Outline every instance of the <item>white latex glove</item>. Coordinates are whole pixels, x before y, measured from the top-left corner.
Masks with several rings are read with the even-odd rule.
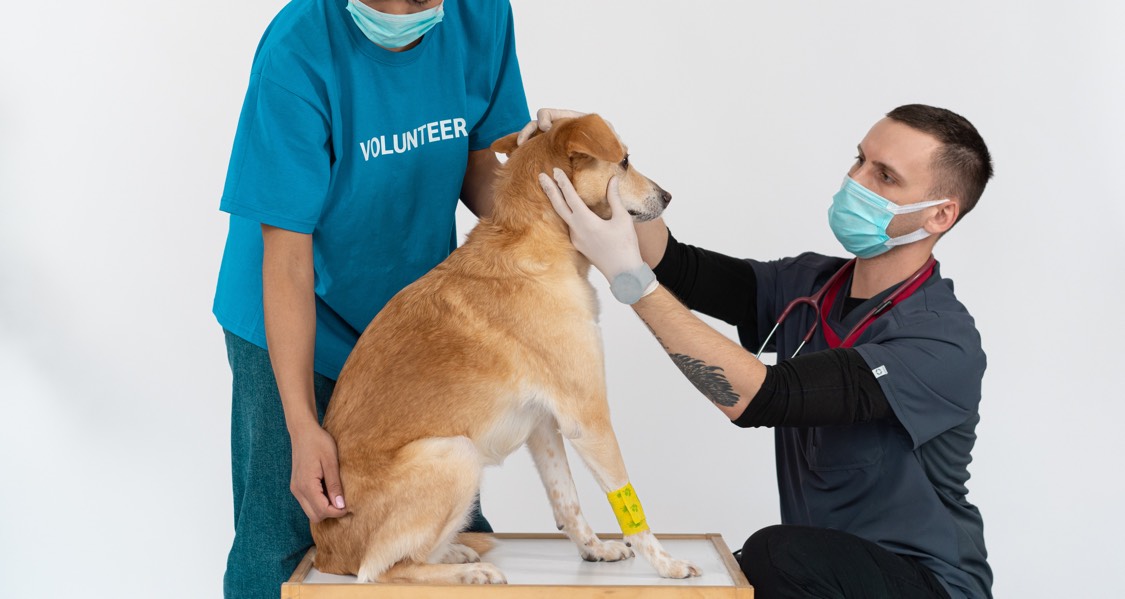
[[[578,118],[586,115],[587,113],[564,109],[542,108],[537,111],[536,118],[524,126],[517,137],[517,145],[521,145],[531,137],[537,129],[544,132],[550,130],[555,120],[566,118]]]
[[[624,303],[631,304],[655,290],[657,283],[650,268],[643,262],[632,218],[624,207],[619,194],[617,177],[610,178],[607,193],[611,214],[610,220],[605,220],[595,214],[587,207],[563,171],[556,168],[554,172],[554,181],[543,172],[537,178],[556,211],[569,227],[572,243],[607,279],[616,298]]]

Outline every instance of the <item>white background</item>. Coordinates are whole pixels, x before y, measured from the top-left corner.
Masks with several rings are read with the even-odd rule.
[[[602,112],[629,144],[635,165],[675,195],[666,218],[678,238],[737,256],[773,258],[808,250],[840,252],[826,224],[825,210],[864,133],[885,111],[915,101],[951,108],[977,125],[993,153],[997,174],[976,210],[937,246],[938,257],[979,324],[989,358],[969,498],[982,509],[997,597],[1107,597],[1117,594],[1122,535],[1122,349],[1122,166],[1125,4],[1114,2],[1031,3],[1023,2],[619,2],[515,0],[518,47],[529,103]],[[233,527],[229,471],[229,376],[222,335],[209,311],[227,223],[217,206],[254,47],[282,2],[152,2],[109,0],[56,6],[24,1],[0,7],[0,489],[0,588],[5,596],[217,597]],[[771,432],[733,428],[678,373],[630,310],[608,300],[603,317],[611,398],[626,464],[657,532],[721,532],[733,548],[755,529],[778,521]],[[499,531],[552,531],[553,523],[538,479],[522,450],[484,478],[484,510]],[[596,530],[616,530],[604,498],[575,459],[584,506]]]

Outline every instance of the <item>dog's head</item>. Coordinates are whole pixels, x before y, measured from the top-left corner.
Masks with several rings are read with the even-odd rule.
[[[608,182],[617,175],[619,192],[624,206],[635,221],[641,222],[651,220],[661,215],[671,199],[671,194],[643,175],[630,163],[627,149],[607,122],[594,113],[582,117],[558,120],[548,132],[536,134],[522,145],[517,153],[516,134],[509,135],[494,142],[491,147],[493,151],[506,154],[512,160],[532,160],[540,171],[550,174],[553,168],[560,168],[567,174],[581,198],[592,211],[603,218],[609,218],[611,212],[607,197]]]

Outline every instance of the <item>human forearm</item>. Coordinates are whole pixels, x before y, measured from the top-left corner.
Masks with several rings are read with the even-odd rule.
[[[315,396],[313,386],[313,359],[315,347],[315,301],[314,296],[311,237],[263,225],[263,304],[269,355],[281,397],[287,426],[291,436],[311,425],[319,426],[315,405]]]
[[[656,268],[663,258],[667,247],[669,236],[668,228],[662,218],[659,217],[650,221],[635,224],[639,247],[643,261],[652,268]]]
[[[461,191],[461,201],[479,218],[485,218],[491,216],[494,205],[493,192],[495,179],[500,165],[493,150],[487,149],[470,152]]]
[[[339,473],[337,450],[333,438],[320,425],[316,409],[313,376],[316,324],[312,244],[311,236],[263,225],[263,301],[269,354],[281,398],[292,449],[291,491],[312,523],[346,514],[343,488]]]
[[[701,393],[730,419],[738,418],[758,391],[765,377],[766,367],[750,353],[696,317],[669,292],[662,287],[632,305],[634,309],[654,334],[677,366]]]
[[[669,231],[665,237],[665,251],[660,263],[653,269],[659,281],[691,310],[717,318],[745,330],[754,330],[757,308],[757,284],[754,269],[750,262],[679,242]]]

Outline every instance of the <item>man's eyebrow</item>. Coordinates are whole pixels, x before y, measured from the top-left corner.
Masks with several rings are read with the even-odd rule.
[[[905,183],[904,179],[899,172],[889,165],[879,161],[871,161],[874,165],[887,172],[899,183]],[[860,156],[865,156],[863,151],[861,145],[857,144],[857,150]]]
[[[905,183],[904,178],[894,168],[890,166],[885,163],[878,161],[872,161],[872,163],[889,174],[899,183]]]

